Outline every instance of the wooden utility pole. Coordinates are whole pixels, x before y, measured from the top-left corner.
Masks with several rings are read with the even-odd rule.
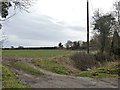
[[[89,55],[89,1],[87,0],[87,52]]]

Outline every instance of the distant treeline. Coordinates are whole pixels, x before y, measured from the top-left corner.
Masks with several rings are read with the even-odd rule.
[[[19,47],[17,48],[3,48],[3,50],[34,50],[47,49],[58,49],[58,47]]]

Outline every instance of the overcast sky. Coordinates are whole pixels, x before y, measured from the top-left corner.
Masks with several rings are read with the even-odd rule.
[[[87,36],[86,35],[86,8],[87,6],[86,1],[88,0],[37,0],[39,1],[34,4],[35,5],[30,7],[30,13],[24,12],[25,11],[20,12],[16,12],[18,13],[13,17],[10,19],[4,22],[3,23],[3,30],[8,39],[6,41],[4,44],[4,47],[17,46],[21,45],[24,46],[57,46],[59,42],[65,43],[68,40],[73,40],[71,41],[78,40],[82,40],[86,41]],[[108,12],[113,10],[113,2],[114,4],[115,0],[89,0],[90,2],[90,19],[93,14],[94,11],[99,8],[104,12]],[[11,7],[10,11],[12,15],[13,13],[13,9]]]

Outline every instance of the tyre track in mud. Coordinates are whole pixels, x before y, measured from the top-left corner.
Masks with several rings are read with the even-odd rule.
[[[29,61],[27,61],[21,60],[21,61],[30,65],[34,68],[38,69],[41,72],[45,74],[46,75],[32,75],[25,72],[21,70],[18,70],[12,67],[10,68],[15,75],[16,75],[17,79],[18,80],[24,84],[28,85],[31,88],[118,88],[118,79],[116,78],[96,78],[82,77],[70,76],[66,75],[62,75],[54,73],[51,72],[40,68],[34,65]],[[10,66],[9,61],[3,63],[5,63],[5,64],[9,66],[9,64]]]

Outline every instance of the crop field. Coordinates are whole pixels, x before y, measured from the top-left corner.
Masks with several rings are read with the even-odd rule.
[[[33,58],[47,57],[48,57],[58,56],[71,54],[77,52],[79,51],[65,50],[3,50],[2,54],[4,58],[5,57],[20,57]]]

